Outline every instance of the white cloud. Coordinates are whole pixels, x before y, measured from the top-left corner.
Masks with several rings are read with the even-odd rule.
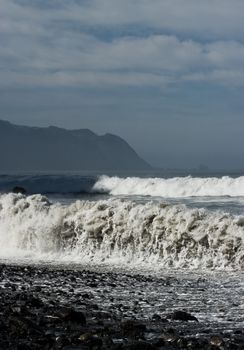
[[[224,0],[206,0],[200,3],[194,0],[147,1],[143,0],[90,0],[89,2],[67,1],[62,0],[54,2],[53,9],[33,6],[33,2],[25,0],[1,0],[0,5],[0,86],[58,86],[62,85],[73,86],[102,86],[106,85],[125,86],[151,86],[164,87],[168,84],[187,81],[204,81],[229,86],[239,86],[244,84],[244,45],[235,38],[244,30],[240,23],[244,16],[244,2],[237,0],[230,1]],[[189,38],[181,39],[175,35],[149,33],[147,37],[129,36],[119,36],[109,41],[104,41],[82,31],[84,24],[91,26],[136,25],[159,28],[176,33],[182,31],[188,34]],[[206,33],[223,37],[226,31],[227,38],[205,42],[190,38]],[[233,38],[228,39],[231,33]]]
[[[7,24],[6,19],[12,24],[19,27],[22,32],[28,31],[28,25],[26,26],[26,22],[32,21],[36,26],[31,26],[32,31],[38,29],[38,24],[48,23],[60,21],[66,21],[77,22],[81,25],[111,27],[138,25],[158,29],[176,34],[192,36],[198,36],[210,39],[214,38],[219,39],[243,38],[244,30],[243,24],[244,20],[244,4],[243,0],[206,0],[202,1],[190,0],[95,0],[84,1],[64,0],[41,1],[24,0],[1,0],[0,5],[0,14],[1,22],[5,20],[5,24],[1,26],[8,30],[13,30]],[[36,6],[42,2],[42,6]]]
[[[191,36],[192,34],[211,39],[212,37],[219,38],[226,38],[230,39],[234,36],[243,37],[244,30],[243,26],[244,16],[244,2],[241,0],[207,0],[201,1],[189,0],[106,0],[73,1],[59,0],[53,8],[46,11],[43,8],[42,15],[48,20],[64,20],[77,21],[81,24],[92,26],[96,25],[105,27],[122,25],[126,26],[131,25],[138,25]],[[38,18],[38,11],[33,5],[33,0],[25,1],[32,5],[33,18]],[[21,2],[16,0],[15,6]],[[14,0],[7,0],[11,3]],[[30,11],[29,7],[26,7]]]

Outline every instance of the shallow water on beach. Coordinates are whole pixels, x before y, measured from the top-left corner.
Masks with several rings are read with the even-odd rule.
[[[42,286],[41,296],[53,295],[61,302],[75,303],[81,292],[92,296],[93,302],[104,311],[111,312],[120,319],[133,318],[148,321],[158,316],[167,321],[167,315],[177,310],[184,310],[195,316],[199,322],[193,328],[195,333],[214,332],[233,332],[243,328],[244,296],[244,178],[202,178],[146,179],[130,178],[124,179],[104,177],[98,178],[82,177],[82,193],[80,192],[79,177],[21,177],[17,185],[23,184],[31,189],[32,193],[22,194],[4,193],[4,186],[13,186],[16,180],[11,177],[1,178],[2,193],[0,197],[0,257],[2,264],[23,266],[30,265],[37,269],[45,269],[45,274],[37,273],[33,283]],[[1,285],[4,289],[6,282],[14,283],[19,288],[25,284],[28,290],[29,280],[23,273],[23,279],[16,280],[9,275],[2,279]],[[72,276],[78,272],[77,278],[72,283]],[[55,270],[60,272],[55,277]],[[54,186],[55,191],[49,191]]]
[[[112,312],[117,318],[135,318],[146,321],[152,320],[157,315],[166,320],[168,315],[177,310],[183,310],[195,316],[200,323],[195,326],[198,333],[206,332],[206,325],[213,332],[231,332],[243,328],[244,324],[243,314],[244,310],[244,274],[240,272],[211,272],[180,270],[153,271],[115,267],[103,265],[95,265],[35,263],[31,265],[37,270],[44,269],[46,274],[38,274],[34,281],[34,285],[41,285],[43,294],[55,295],[60,302],[66,302],[68,297],[71,304],[79,297],[80,293],[86,293],[93,296],[93,302],[104,311]],[[3,287],[6,281],[16,283],[21,288],[30,281],[21,280],[15,281],[15,277],[7,276],[0,282],[0,287]],[[26,261],[19,261],[18,266],[26,267]],[[80,274],[73,282],[70,276]],[[6,263],[12,265],[9,261],[2,260],[1,264]],[[55,271],[61,272],[61,279],[58,272],[55,278]],[[82,275],[86,276],[83,280]],[[89,277],[87,280],[87,272]]]

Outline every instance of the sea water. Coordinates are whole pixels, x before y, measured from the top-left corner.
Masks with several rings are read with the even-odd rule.
[[[243,271],[244,267],[244,175],[234,178],[229,176],[219,177],[129,177],[64,175],[1,175],[0,180],[0,258],[11,259],[47,260],[71,263],[92,264],[107,264],[111,266],[157,270],[170,269],[185,269],[237,271]],[[14,186],[23,187],[28,194],[18,194],[10,193]]]
[[[12,264],[39,264],[71,269],[88,269],[92,271],[112,271],[121,276],[121,280],[129,274],[150,276],[151,280],[150,284],[140,284],[131,286],[126,282],[120,291],[112,289],[108,295],[115,300],[122,298],[129,309],[138,292],[147,300],[152,300],[151,306],[142,304],[140,318],[150,318],[156,312],[168,313],[178,309],[190,312],[197,316],[198,320],[209,326],[216,333],[237,331],[243,327],[244,289],[244,176],[186,177],[113,176],[55,175],[0,175],[0,261]],[[17,186],[26,190],[26,194],[12,193],[11,190]],[[164,280],[171,281],[167,288],[161,286]],[[131,296],[132,288],[135,296]]]

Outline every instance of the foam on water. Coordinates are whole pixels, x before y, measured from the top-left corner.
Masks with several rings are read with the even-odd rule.
[[[28,257],[33,260],[48,259],[86,263],[108,263],[135,266],[142,265],[152,269],[170,267],[181,268],[220,269],[235,269],[240,270],[244,268],[244,217],[218,212],[212,212],[202,209],[189,209],[184,206],[155,203],[149,202],[145,204],[141,204],[126,200],[112,199],[94,202],[90,201],[77,201],[69,205],[51,204],[46,197],[39,195],[28,196],[12,194],[0,195],[0,258]]]
[[[176,177],[167,179],[161,178],[145,178],[129,177],[125,178],[101,176],[95,184],[92,189],[95,192],[101,192],[108,193],[112,195],[132,195],[155,196],[178,198],[196,196],[229,196],[233,197],[240,196],[244,196],[244,176],[233,178],[227,176],[220,178],[214,177],[204,178],[190,177],[192,176],[184,177]]]
[[[127,196],[132,195],[175,198],[182,198],[195,196],[202,197],[200,196],[217,197],[221,196],[240,197],[244,196],[244,176],[234,178],[227,176],[221,178],[215,177],[202,178],[198,177],[184,177],[162,178],[116,177],[102,176],[98,177],[94,176],[70,175],[23,175],[19,176],[11,175],[2,175],[0,178],[0,192],[4,193],[12,190],[15,186],[19,186],[25,188],[28,194],[43,193],[41,194],[54,193],[78,193],[103,193],[111,195],[123,195]]]

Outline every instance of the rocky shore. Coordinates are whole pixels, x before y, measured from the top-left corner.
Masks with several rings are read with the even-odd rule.
[[[203,278],[187,284],[172,277],[159,278],[145,275],[94,270],[56,267],[0,264],[0,349],[32,350],[37,349],[63,349],[67,350],[84,349],[125,350],[188,349],[244,349],[244,330],[241,324],[241,316],[223,318],[220,323],[217,317],[208,318],[200,308],[206,295],[208,282]],[[201,303],[194,302],[194,293],[202,293]],[[233,310],[239,306],[233,295]],[[185,294],[185,299],[178,297]],[[180,289],[183,293],[177,294]],[[208,300],[205,305],[210,305]],[[217,303],[213,300],[213,306]],[[188,299],[189,303],[183,302]]]

